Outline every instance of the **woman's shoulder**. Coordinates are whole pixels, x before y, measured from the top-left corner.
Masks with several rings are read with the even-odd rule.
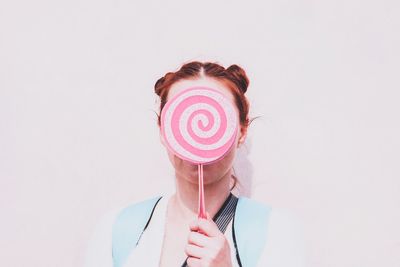
[[[298,217],[290,210],[275,207],[265,202],[255,199],[244,197],[239,197],[236,221],[238,233],[236,234],[241,234],[241,240],[247,243],[251,241],[252,245],[256,244],[260,245],[260,257],[258,266],[295,267],[303,267],[304,246],[302,224]]]
[[[112,254],[112,226],[114,222],[115,218],[119,212],[119,209],[114,209],[105,213],[99,218],[94,227],[91,234],[86,250],[84,266],[87,267],[113,267]]]
[[[157,200],[163,196],[159,196],[146,198],[138,201],[131,201],[113,208],[103,213],[99,218],[94,226],[87,248],[85,258],[85,267],[109,267],[113,266],[112,257],[112,248],[113,236],[115,230],[116,222],[120,221],[131,220],[135,222],[140,221],[137,220],[138,216],[145,218],[154,206]]]
[[[240,211],[253,218],[257,218],[256,216],[260,217],[260,213],[264,215],[264,223],[266,223],[265,227],[269,228],[269,234],[271,234],[271,231],[282,234],[287,233],[294,232],[298,229],[302,228],[301,223],[298,217],[291,211],[287,209],[282,208],[278,208],[271,205],[262,201],[250,198],[244,197],[239,197],[238,207],[240,207]]]
[[[305,251],[304,247],[305,243],[304,238],[303,226],[300,219],[291,211],[286,209],[270,207],[267,229],[267,237],[265,246],[261,257],[259,266],[300,267],[304,267],[304,255]]]
[[[116,222],[117,218],[124,217],[130,217],[144,213],[152,210],[157,202],[162,198],[164,198],[164,195],[157,195],[159,196],[148,197],[140,200],[132,201],[122,204],[107,211],[102,214],[99,218],[95,226],[95,229],[110,229],[112,225]]]

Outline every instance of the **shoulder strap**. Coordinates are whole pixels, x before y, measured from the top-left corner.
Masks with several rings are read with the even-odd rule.
[[[233,222],[233,236],[236,248],[238,263],[244,267],[256,267],[266,242],[268,221],[270,210],[271,208],[251,199],[243,197],[239,197]]]
[[[122,267],[124,263],[131,251],[131,250],[135,248],[143,232],[147,228],[154,210],[161,197],[157,197],[155,198],[149,199],[126,207],[119,213],[113,225],[112,234],[112,252],[114,267]]]

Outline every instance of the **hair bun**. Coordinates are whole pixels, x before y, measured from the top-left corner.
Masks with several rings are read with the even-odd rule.
[[[157,95],[160,96],[161,92],[161,88],[164,83],[165,79],[164,75],[163,77],[159,78],[156,82],[154,86],[154,90]]]
[[[174,74],[175,73],[169,72],[162,77],[157,80],[154,86],[154,90],[157,95],[160,96],[163,92],[165,88],[164,88],[168,82],[169,81],[173,78]]]
[[[232,80],[238,87],[243,93],[243,94],[246,93],[249,84],[249,80],[247,76],[245,71],[239,66],[235,64],[233,64],[226,69],[231,76]]]

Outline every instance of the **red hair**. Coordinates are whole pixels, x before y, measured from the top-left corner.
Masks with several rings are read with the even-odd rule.
[[[236,105],[239,111],[240,123],[246,130],[250,122],[248,115],[249,111],[249,103],[244,94],[247,90],[249,84],[249,80],[244,70],[236,64],[232,65],[226,69],[222,66],[216,63],[192,61],[183,65],[177,72],[169,72],[159,79],[157,81],[154,86],[155,93],[159,96],[161,101],[159,110],[160,114],[167,101],[169,90],[172,85],[177,82],[184,79],[193,79],[200,78],[204,73],[204,76],[213,78],[225,84],[229,88],[235,99]],[[160,117],[158,114],[158,124],[161,125]]]

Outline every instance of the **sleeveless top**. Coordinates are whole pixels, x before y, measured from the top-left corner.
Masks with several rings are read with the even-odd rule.
[[[158,267],[161,255],[162,245],[165,229],[165,224],[168,200],[172,196],[163,196],[160,200],[155,209],[151,218],[149,225],[143,233],[137,246],[129,256],[124,265],[124,267],[146,266],[147,267]],[[231,249],[231,259],[233,267],[239,267],[236,257],[236,254],[233,241],[232,230],[232,219],[228,225],[224,234],[226,237]]]
[[[304,250],[304,238],[302,228],[297,219],[291,212],[279,209],[271,209],[270,215],[267,228],[267,240],[261,256],[256,267],[305,267]],[[168,200],[173,194],[166,194],[159,202],[154,211],[153,216],[137,247],[132,250],[125,263],[124,267],[142,266],[151,267],[158,267],[161,253]],[[85,256],[84,267],[113,267],[112,244],[112,231],[113,225],[119,213],[125,207],[121,207],[105,213],[96,225],[89,240]],[[232,235],[232,220],[224,233],[231,249],[231,257],[233,266],[238,267]]]

